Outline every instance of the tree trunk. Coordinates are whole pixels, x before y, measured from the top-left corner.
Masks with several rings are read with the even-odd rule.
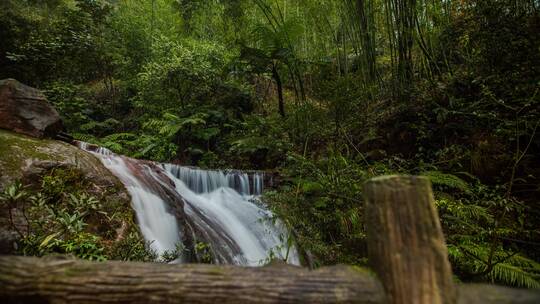
[[[452,278],[451,268],[447,256],[447,251],[429,180],[425,177],[405,176],[383,176],[372,179],[365,184],[364,191],[366,197],[365,206],[365,213],[369,258],[370,262],[381,280],[391,303],[400,304],[410,303],[421,304],[433,304],[440,303],[451,304],[456,303],[456,293]]]
[[[279,114],[283,117],[285,117],[284,101],[283,92],[282,82],[275,63],[273,63],[272,66],[272,75],[276,82],[278,94],[278,100]]]
[[[375,278],[367,272],[352,267],[342,266],[325,267],[312,271],[303,268],[279,264],[258,268],[196,264],[172,265],[166,264],[110,261],[106,262],[91,262],[81,260],[7,256],[0,256],[0,303],[168,303],[386,303],[383,289]],[[492,285],[471,284],[460,286],[459,304],[499,304],[503,303],[530,304],[540,303],[540,291],[517,289]]]

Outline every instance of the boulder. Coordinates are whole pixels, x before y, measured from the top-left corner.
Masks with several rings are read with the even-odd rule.
[[[15,132],[39,138],[48,137],[54,137],[63,130],[63,125],[60,117],[57,111],[50,105],[41,91],[23,84],[14,79],[5,79],[0,81],[0,128],[11,130]]]
[[[112,219],[106,222],[96,221],[88,221],[89,228],[103,234],[107,234],[108,238],[103,238],[105,244],[111,248],[115,245],[115,239],[121,239],[121,235],[117,236],[109,232],[126,225],[122,230],[127,231],[137,230],[133,221],[134,215],[129,194],[119,179],[114,175],[93,155],[65,142],[48,139],[39,139],[5,130],[0,129],[0,193],[16,181],[21,181],[27,191],[41,187],[42,177],[58,169],[79,171],[86,182],[81,182],[79,190],[88,194],[100,200],[105,209],[109,210]],[[11,224],[9,213],[9,209],[0,204],[0,254],[15,254],[20,237]],[[20,231],[27,231],[27,220],[21,211],[23,206],[27,211],[30,206],[25,201],[20,209],[12,208],[13,221]]]

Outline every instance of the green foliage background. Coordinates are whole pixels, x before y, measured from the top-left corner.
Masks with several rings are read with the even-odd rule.
[[[278,171],[281,177],[280,186],[264,196],[294,233],[295,240],[315,266],[338,263],[367,264],[363,227],[362,182],[373,176],[393,173],[426,175],[432,180],[455,274],[463,281],[487,281],[525,287],[539,287],[540,159],[540,18],[538,1],[480,0],[445,1],[375,0],[357,1],[271,0],[198,1],[170,0],[134,1],[76,0],[7,0],[0,3],[0,78],[12,77],[43,90],[62,115],[68,131],[79,139],[99,144],[119,153],[146,159],[217,168],[229,167]],[[80,232],[72,239],[74,243],[99,244],[93,236]],[[279,112],[278,78],[283,84],[283,113]]]

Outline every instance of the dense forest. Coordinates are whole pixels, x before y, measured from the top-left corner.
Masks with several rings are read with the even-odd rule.
[[[0,79],[11,78],[42,90],[60,114],[70,136],[134,158],[215,169],[228,168],[263,171],[276,175],[276,187],[265,192],[262,198],[291,230],[295,244],[310,255],[314,267],[344,263],[363,267],[368,264],[364,222],[362,183],[375,176],[391,174],[424,175],[431,180],[455,279],[464,282],[490,282],[521,287],[540,288],[540,0],[144,0],[3,0],[0,4]],[[103,253],[98,235],[75,228],[70,237],[79,246],[76,252],[63,246],[42,248],[59,234],[38,230],[26,240],[25,254],[43,255],[53,252],[74,252],[77,256],[90,259],[123,258]],[[100,204],[94,197],[62,197],[83,209]],[[68,191],[50,177],[42,183],[52,196]],[[15,185],[2,192],[2,202],[13,201],[21,185]],[[117,250],[145,245],[134,237]],[[149,260],[142,248],[134,249],[135,259]],[[75,181],[78,176],[63,176]]]

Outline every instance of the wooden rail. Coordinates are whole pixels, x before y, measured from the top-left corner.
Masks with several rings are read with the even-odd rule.
[[[364,270],[348,266],[325,267],[315,270],[275,263],[268,266],[257,268],[195,264],[173,265],[153,263],[121,262],[116,261],[96,262],[68,259],[7,256],[0,256],[0,303],[393,303],[405,304],[444,303],[453,304],[540,303],[540,291],[509,288],[492,285],[454,284],[429,181],[425,178],[406,176],[386,176],[370,180],[365,186],[365,214],[370,260],[377,276]]]

